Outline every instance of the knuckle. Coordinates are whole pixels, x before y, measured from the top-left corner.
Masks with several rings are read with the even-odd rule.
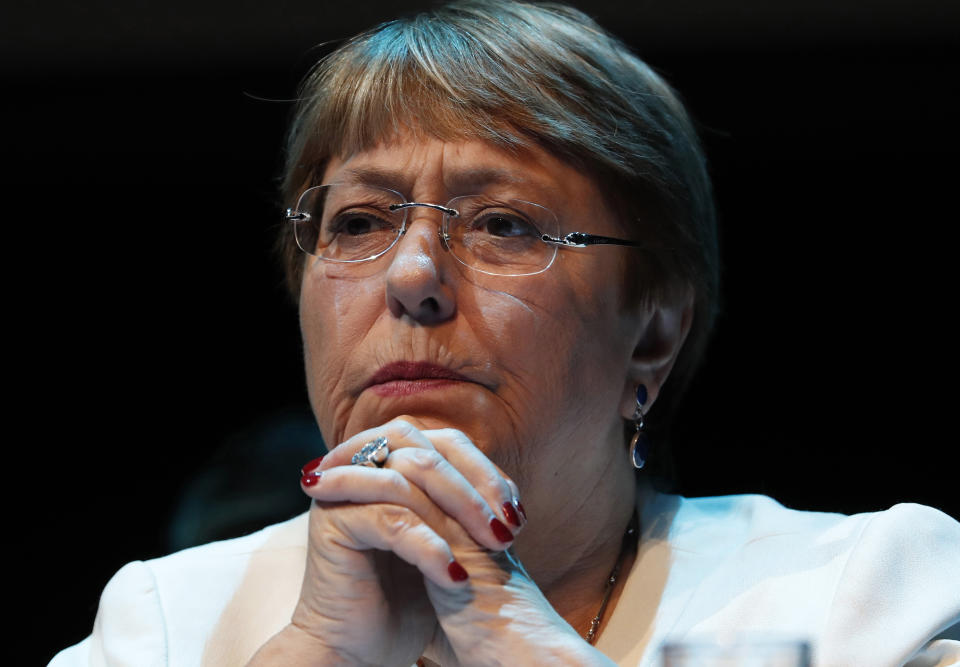
[[[430,450],[417,448],[405,448],[404,452],[406,461],[421,472],[424,473],[432,472],[443,468],[447,463],[445,459],[439,453],[434,450]]]
[[[476,484],[478,489],[482,489],[487,493],[491,494],[496,497],[501,496],[505,494],[509,494],[510,489],[504,478],[492,471],[483,471]]]
[[[388,425],[397,435],[396,437],[408,436],[417,430],[413,418],[406,415],[402,415],[390,421]]]
[[[395,470],[389,470],[385,469],[383,477],[386,483],[395,494],[404,495],[409,491],[410,485],[406,478],[400,473]]]
[[[450,427],[438,429],[437,434],[441,437],[455,444],[466,444],[471,445],[473,444],[469,437],[461,430]]]
[[[413,524],[413,514],[405,508],[394,506],[388,506],[378,513],[378,517],[383,533],[391,542],[400,538],[410,530]]]

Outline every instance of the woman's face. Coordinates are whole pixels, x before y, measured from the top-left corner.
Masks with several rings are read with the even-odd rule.
[[[651,316],[644,309],[623,307],[622,284],[630,248],[560,249],[553,265],[543,273],[519,277],[493,276],[472,271],[448,254],[437,235],[441,212],[419,206],[408,210],[407,232],[388,253],[355,272],[307,256],[302,287],[300,313],[310,400],[326,441],[331,447],[356,433],[405,414],[415,417],[431,428],[452,427],[461,430],[518,483],[529,506],[531,493],[577,492],[571,485],[593,484],[609,465],[628,465],[622,433],[622,416],[631,412],[630,397],[636,382],[629,374],[631,360]],[[376,148],[331,161],[322,182],[366,181],[398,191],[409,201],[443,204],[460,195],[496,193],[504,197],[535,202],[554,211],[564,232],[577,231],[623,237],[630,231],[611,216],[594,183],[576,169],[537,149],[514,155],[477,140],[455,143],[406,135]]]

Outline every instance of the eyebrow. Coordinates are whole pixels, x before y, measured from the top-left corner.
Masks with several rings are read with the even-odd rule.
[[[337,182],[345,182],[372,185],[392,189],[402,186],[407,185],[408,181],[400,172],[376,167],[360,167],[358,168],[350,168],[343,171],[337,179]]]
[[[454,190],[460,190],[469,187],[485,187],[493,185],[535,185],[518,176],[515,172],[495,167],[475,167],[452,173],[445,180],[448,186]]]

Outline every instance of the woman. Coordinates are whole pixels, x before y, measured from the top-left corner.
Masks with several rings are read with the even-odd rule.
[[[710,187],[695,134],[677,97],[646,66],[581,13],[559,6],[467,2],[373,30],[342,46],[307,79],[291,131],[284,185],[288,223],[282,240],[291,286],[299,300],[310,402],[331,453],[302,469],[301,488],[314,500],[307,514],[254,535],[124,567],[106,587],[92,637],[55,658],[55,665],[86,664],[523,664],[651,664],[666,641],[790,638],[810,642],[820,664],[949,664],[959,658],[960,526],[938,511],[913,505],[856,517],[792,512],[761,496],[690,500],[654,492],[649,479],[664,468],[664,454],[646,446],[646,425],[664,427],[705,346],[717,303],[717,249]]]

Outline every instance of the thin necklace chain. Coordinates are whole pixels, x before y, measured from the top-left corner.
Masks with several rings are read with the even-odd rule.
[[[635,544],[635,536],[637,532],[639,520],[635,510],[623,538],[621,548],[617,560],[606,581],[604,593],[599,610],[592,620],[589,629],[584,638],[591,646],[595,643],[598,632],[612,594],[618,580],[623,563],[627,554]]]

